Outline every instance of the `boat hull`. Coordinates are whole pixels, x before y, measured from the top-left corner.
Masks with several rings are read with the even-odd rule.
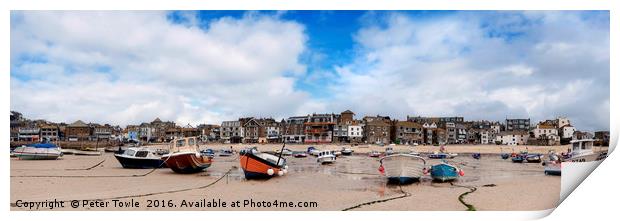
[[[205,156],[197,156],[197,154],[193,152],[189,152],[185,153],[176,153],[168,155],[164,155],[161,159],[165,161],[165,165],[177,173],[182,173],[184,174],[201,172],[210,167],[211,163],[211,159]]]
[[[418,181],[424,172],[425,165],[425,161],[420,157],[415,156],[407,154],[394,154],[382,158],[381,163],[385,175],[388,179],[388,182],[397,182],[400,184],[407,184]]]
[[[115,158],[119,161],[123,168],[134,169],[145,169],[160,168],[165,167],[165,165],[164,160],[163,160],[159,158],[152,159],[154,158],[142,158],[128,157],[117,154],[115,154]]]
[[[561,163],[554,163],[546,162],[545,164],[544,173],[547,175],[552,175],[561,176]]]
[[[279,166],[259,157],[254,155],[251,153],[248,153],[240,155],[240,165],[244,173],[246,179],[268,179],[279,174],[283,169]],[[270,168],[273,172],[270,176],[269,172]]]
[[[458,170],[456,167],[446,164],[441,164],[435,165],[431,167],[431,176],[433,180],[443,182],[456,180],[458,177]]]
[[[336,157],[334,156],[326,156],[324,157],[320,157],[317,159],[317,163],[318,162],[322,164],[331,164],[335,162],[336,161]]]
[[[55,160],[59,158],[62,154],[60,150],[55,148],[44,148],[24,147],[17,147],[12,153],[13,155],[21,160]]]

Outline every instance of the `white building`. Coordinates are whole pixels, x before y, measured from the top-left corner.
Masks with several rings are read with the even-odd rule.
[[[572,137],[576,130],[575,127],[574,127],[569,124],[570,125],[565,125],[561,127],[559,133],[560,131],[561,138],[572,138]]]
[[[501,144],[506,145],[524,145],[528,142],[529,135],[527,131],[506,131],[499,133],[496,137],[495,142],[501,142]]]
[[[554,136],[558,136],[558,129],[556,128],[552,125],[541,123],[539,123],[533,131],[534,133],[534,137],[538,139],[539,138],[543,135],[547,137]]]
[[[221,125],[220,136],[221,139],[226,143],[239,143],[241,142],[243,137],[244,137],[244,131],[243,126],[242,126],[240,121],[223,121]]]
[[[556,119],[557,123],[557,127],[560,128],[567,125],[570,125],[570,120],[566,117],[559,117]]]
[[[363,136],[363,132],[362,125],[349,125],[347,129],[347,135],[350,139],[353,138],[362,138]]]

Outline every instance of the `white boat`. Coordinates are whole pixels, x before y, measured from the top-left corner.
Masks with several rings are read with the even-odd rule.
[[[22,160],[55,160],[59,158],[62,154],[59,147],[51,143],[39,143],[35,144],[25,145],[14,149],[13,154],[18,158]]]
[[[321,151],[318,155],[317,162],[321,163],[322,164],[334,163],[336,160],[336,156],[331,152],[333,151]]]
[[[343,154],[341,155],[352,155],[353,151],[354,152],[353,150],[349,148],[343,147],[341,151],[339,151]]]
[[[293,151],[289,149],[286,148],[281,151],[280,149],[277,149],[275,152],[277,156],[278,154],[279,156],[280,152],[282,152],[282,156],[291,156],[293,153]]]
[[[387,147],[386,147],[385,151],[385,155],[389,155],[394,154],[394,151],[393,146],[396,146],[393,144],[391,144]]]
[[[572,145],[570,156],[566,161],[573,162],[588,162],[600,160],[606,157],[606,152],[598,153],[594,153],[593,148],[594,139],[582,139],[580,140],[573,140],[570,142]]]
[[[334,156],[338,157],[342,155],[342,152],[338,150],[334,150],[332,151],[331,151]]]
[[[388,178],[388,183],[408,184],[419,180],[424,173],[426,162],[422,157],[416,156],[408,154],[392,154],[381,158],[380,162],[381,164],[379,170],[381,172]]]

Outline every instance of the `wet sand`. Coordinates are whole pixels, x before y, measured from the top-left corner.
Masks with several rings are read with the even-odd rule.
[[[17,200],[28,201],[56,200],[60,201],[100,199],[109,203],[114,199],[139,202],[141,207],[122,207],[114,206],[87,208],[81,206],[76,209],[71,208],[67,201],[64,208],[55,208],[55,210],[344,210],[454,210],[459,211],[469,209],[462,203],[469,204],[477,210],[542,210],[555,207],[559,199],[560,176],[544,176],[542,164],[536,163],[517,164],[502,159],[496,154],[483,154],[479,161],[465,153],[449,161],[465,170],[465,176],[453,183],[432,183],[429,177],[424,177],[421,182],[403,186],[385,184],[386,180],[377,170],[379,163],[377,158],[371,158],[359,152],[351,156],[341,156],[334,165],[318,165],[315,157],[299,158],[287,157],[289,173],[281,177],[275,177],[269,180],[245,180],[236,156],[214,158],[214,163],[204,172],[196,174],[177,174],[166,168],[153,170],[147,169],[123,169],[111,153],[106,153],[101,156],[82,156],[66,155],[59,160],[49,161],[29,161],[11,158],[11,210],[30,210],[14,206]],[[231,208],[230,203],[238,200],[242,203],[250,199],[254,201],[302,202],[317,202],[315,207],[251,207]],[[182,201],[199,201],[204,199],[209,202],[214,199],[228,202],[227,207],[179,207]],[[146,207],[149,201],[161,201],[159,207]],[[170,201],[177,207],[160,207]],[[427,167],[440,161],[427,160]],[[459,200],[459,196],[476,189],[462,197],[463,203]],[[85,169],[104,161],[99,165],[89,170]],[[259,145],[260,150],[270,150]],[[152,172],[145,176],[134,176]]]

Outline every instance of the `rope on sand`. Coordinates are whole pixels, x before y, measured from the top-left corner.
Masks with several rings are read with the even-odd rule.
[[[375,204],[377,203],[381,203],[397,199],[408,197],[412,195],[412,194],[407,192],[402,189],[402,186],[399,185],[400,192],[403,194],[401,195],[385,199],[377,200],[372,201],[363,203],[350,207],[344,209],[341,211],[347,211],[359,208],[363,207],[362,206]]]
[[[90,170],[100,165],[106,161],[106,159],[103,160],[96,164],[90,167],[86,168],[76,168],[64,169],[67,170]]]
[[[476,191],[477,189],[476,187],[470,186],[465,186],[453,184],[452,181],[450,184],[454,186],[466,188],[470,189],[470,191],[464,193],[460,195],[459,195],[458,199],[463,205],[467,207],[467,211],[476,211],[476,208],[472,205],[465,202],[463,198],[467,195]]]

